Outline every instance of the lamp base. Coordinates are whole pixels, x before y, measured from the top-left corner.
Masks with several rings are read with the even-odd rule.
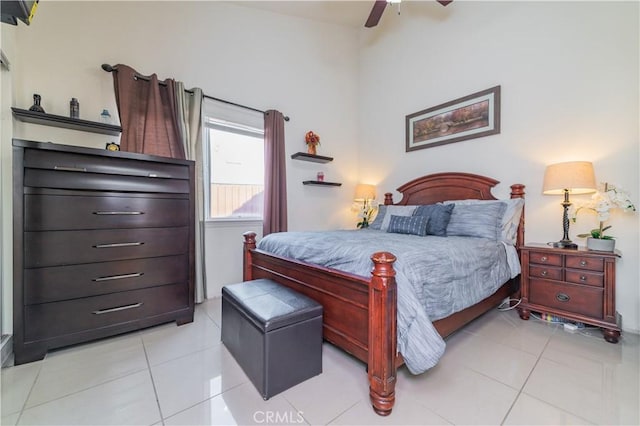
[[[572,242],[573,241],[560,241],[556,242],[548,243],[553,247],[557,248],[572,249],[576,250],[578,249],[578,245],[577,244]]]

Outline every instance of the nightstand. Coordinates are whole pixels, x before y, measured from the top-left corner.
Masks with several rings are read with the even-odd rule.
[[[611,343],[617,343],[621,332],[615,307],[615,261],[621,256],[618,251],[612,252],[590,251],[583,247],[577,250],[554,248],[544,244],[531,243],[521,247],[522,274],[521,285],[521,294],[522,300],[518,308],[520,316],[523,320],[528,320],[532,311],[550,314],[602,328],[605,340]]]

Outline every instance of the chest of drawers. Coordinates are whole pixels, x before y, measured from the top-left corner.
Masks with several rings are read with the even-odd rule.
[[[193,162],[145,155],[18,140],[14,140],[14,354],[16,364],[42,359],[48,350],[172,321],[182,324],[193,321],[194,299],[193,279],[194,237]]]
[[[521,319],[529,319],[531,311],[551,314],[602,328],[605,340],[616,344],[621,332],[615,308],[615,263],[620,254],[616,252],[609,253],[582,249],[574,250],[554,248],[541,244],[529,244],[521,248],[522,271],[521,290],[522,301],[518,307]]]

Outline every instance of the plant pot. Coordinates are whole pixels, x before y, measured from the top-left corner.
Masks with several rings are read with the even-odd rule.
[[[600,239],[589,237],[587,239],[587,248],[590,250],[613,252],[615,248],[615,239]]]
[[[307,150],[308,154],[315,155],[317,154],[316,145],[314,144],[308,144],[307,146]]]

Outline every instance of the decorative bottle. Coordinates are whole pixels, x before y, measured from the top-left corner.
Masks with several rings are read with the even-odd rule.
[[[41,113],[45,113],[45,111],[41,106],[41,96],[38,94],[34,94],[33,97],[34,103],[29,109],[29,111],[37,112]]]
[[[78,119],[79,117],[79,103],[77,99],[76,98],[72,98],[70,102],[70,117],[73,118]]]
[[[103,109],[101,114],[100,115],[100,119],[101,123],[107,124],[111,124],[111,116],[108,110],[107,109]]]

